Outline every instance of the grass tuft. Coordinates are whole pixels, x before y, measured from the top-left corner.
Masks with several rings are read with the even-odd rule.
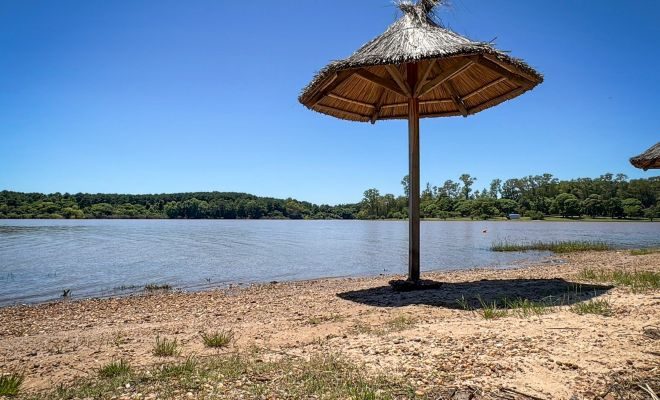
[[[601,299],[593,300],[594,299],[584,302],[577,303],[571,306],[571,311],[578,314],[582,315],[587,314],[594,314],[599,315],[608,316],[612,315],[612,309],[611,305],[609,301],[605,299]]]
[[[527,243],[514,243],[505,241],[503,242],[495,242],[491,247],[491,251],[500,252],[513,252],[536,251],[551,251],[557,253],[567,253],[585,251],[603,251],[612,249],[609,245],[603,242],[591,241],[559,241],[543,242],[539,241]]]
[[[480,312],[484,319],[496,319],[508,316],[507,310],[499,308],[496,301],[490,302],[485,302],[479,296],[479,300],[481,304]]]
[[[223,330],[207,333],[202,333],[201,337],[206,347],[219,348],[228,346],[234,338],[234,332],[230,330]]]
[[[19,393],[20,387],[24,381],[24,377],[22,374],[18,374],[12,373],[13,374],[0,375],[0,396],[15,396]]]
[[[641,291],[660,288],[660,273],[651,271],[628,271],[606,270],[601,270],[585,269],[578,274],[578,278],[583,280],[610,283],[630,287],[634,291]]]
[[[505,298],[503,301],[505,308],[510,309],[517,315],[521,317],[539,316],[550,312],[548,304],[542,302],[538,302],[532,301],[528,299],[518,298],[511,300]]]
[[[198,365],[198,360],[193,356],[189,356],[184,363],[180,363],[166,364],[161,366],[157,371],[161,377],[179,377],[193,374],[196,372]]]
[[[655,247],[653,248],[646,248],[636,249],[630,250],[630,254],[635,256],[642,255],[646,255],[651,254],[660,253],[660,247]]]
[[[153,350],[153,355],[160,357],[170,357],[178,355],[180,352],[178,348],[178,343],[176,339],[172,340],[162,339],[157,335],[155,344]]]
[[[469,302],[465,299],[464,294],[463,296],[462,294],[460,299],[456,299],[456,303],[458,304],[460,308],[466,311],[471,311],[472,309]]]
[[[388,332],[397,332],[402,331],[408,329],[412,327],[416,324],[417,320],[413,317],[408,315],[400,315],[386,321],[385,327]]]
[[[127,375],[131,373],[131,367],[125,360],[121,359],[118,361],[113,361],[101,367],[98,371],[99,376],[106,378],[112,378]]]
[[[326,322],[338,322],[343,321],[344,317],[338,314],[328,314],[330,315],[314,316],[309,318],[307,322],[310,326],[311,325],[315,326]]]

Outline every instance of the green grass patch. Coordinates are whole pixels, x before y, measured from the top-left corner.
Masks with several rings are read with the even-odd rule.
[[[538,241],[526,243],[516,243],[504,241],[502,242],[495,242],[491,247],[491,251],[500,252],[513,252],[536,251],[551,251],[557,253],[566,253],[586,251],[600,251],[611,250],[610,246],[603,242],[593,241],[554,241],[546,242]]]
[[[651,271],[629,271],[603,270],[585,269],[578,274],[578,278],[583,280],[610,283],[617,285],[630,287],[634,291],[641,291],[660,288],[660,273]]]
[[[183,377],[194,374],[196,372],[198,365],[198,360],[193,356],[189,356],[185,362],[179,363],[175,363],[165,364],[155,368],[154,372],[162,378],[175,377]]]
[[[612,315],[612,309],[611,305],[609,301],[605,299],[593,299],[588,301],[579,303],[573,304],[570,308],[573,312],[581,315],[588,314],[594,314],[599,315],[608,316]]]
[[[539,302],[533,301],[528,299],[518,298],[512,300],[505,298],[503,301],[505,308],[510,310],[518,316],[523,317],[539,316],[550,312],[549,308],[551,305],[544,302]]]
[[[24,380],[24,376],[21,374],[17,374],[14,373],[10,374],[0,375],[0,396],[15,396],[19,393],[20,387]]]
[[[106,378],[112,378],[124,375],[128,375],[131,371],[131,366],[124,360],[122,359],[118,361],[113,361],[99,368],[98,372],[99,376]]]
[[[391,400],[404,398],[429,399],[439,396],[415,395],[415,389],[403,380],[392,376],[368,373],[364,365],[356,364],[334,355],[315,356],[308,359],[289,356],[266,362],[261,354],[253,353],[208,358],[197,360],[190,358],[184,363],[159,365],[143,371],[137,371],[122,377],[107,378],[93,377],[78,382],[72,386],[34,395],[34,400],[49,399],[96,398],[101,399],[119,398],[137,393],[151,393],[160,398],[180,398],[182,393],[192,392],[195,398],[260,398],[305,399],[314,398],[328,400],[352,399],[359,400]]]
[[[230,330],[223,330],[219,331],[204,333],[200,335],[206,347],[219,348],[228,346],[232,342],[234,338],[234,332]]]
[[[178,347],[178,343],[176,339],[170,340],[166,339],[162,339],[157,335],[153,350],[152,351],[155,356],[162,357],[168,357],[177,356],[180,352]]]
[[[481,304],[480,313],[484,319],[496,319],[508,316],[508,311],[499,307],[497,301],[487,302],[480,298],[479,296],[479,300]]]
[[[635,256],[642,255],[646,255],[651,254],[660,253],[660,247],[653,247],[655,248],[650,248],[634,249],[630,251],[630,254]]]

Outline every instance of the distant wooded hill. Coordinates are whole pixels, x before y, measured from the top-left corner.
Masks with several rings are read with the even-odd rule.
[[[407,196],[381,195],[377,189],[367,189],[360,203],[329,206],[291,199],[260,197],[244,193],[216,192],[136,195],[120,194],[53,193],[47,194],[0,191],[0,218],[137,218],[240,219],[401,219],[407,217]],[[660,177],[630,180],[623,174],[614,175],[607,173],[595,179],[583,178],[561,181],[548,174],[505,180],[495,179],[485,189],[472,191],[477,178],[463,173],[457,181],[447,180],[440,187],[427,183],[421,194],[421,213],[423,218],[460,218],[485,219],[517,213],[532,219],[542,219],[550,214],[565,217],[660,218]],[[408,180],[405,176],[402,181],[404,193],[407,193]]]

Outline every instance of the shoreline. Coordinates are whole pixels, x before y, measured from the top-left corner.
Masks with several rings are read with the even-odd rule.
[[[262,281],[227,282],[213,286],[202,285],[198,288],[194,286],[181,287],[173,286],[169,289],[161,289],[149,290],[145,288],[147,284],[138,286],[131,292],[127,288],[125,294],[117,293],[105,295],[93,295],[81,297],[76,297],[75,293],[69,298],[60,297],[42,301],[26,302],[0,305],[0,309],[16,307],[34,307],[43,305],[63,303],[73,303],[92,300],[107,300],[127,298],[137,298],[145,296],[152,296],[158,294],[192,294],[210,292],[220,292],[237,289],[246,289],[256,286],[266,286],[274,284],[299,283],[352,279],[384,278],[391,279],[405,279],[405,274],[380,273],[376,274],[330,276],[322,276],[314,278],[301,279]],[[445,269],[422,270],[422,275],[429,274],[433,275],[445,273],[489,271],[519,269],[537,265],[558,265],[563,263],[561,256],[548,251],[542,251],[532,250],[527,253],[548,253],[540,258],[515,260],[506,266],[488,265],[473,267],[456,267]],[[625,251],[628,249],[619,249],[618,251]],[[115,289],[108,289],[104,291],[112,291]]]
[[[106,220],[127,221],[233,221],[358,221],[381,222],[405,222],[409,219],[382,218],[380,219],[359,219],[355,218],[351,219],[331,218],[324,219],[308,218],[293,219],[287,218],[258,218],[254,219],[248,218],[168,218],[164,217],[142,218],[119,218],[0,218],[0,221],[102,221]],[[560,216],[553,215],[549,215],[541,219],[537,219],[533,220],[528,217],[522,217],[519,219],[508,219],[504,217],[491,218],[487,219],[471,219],[467,217],[441,219],[443,218],[421,218],[420,221],[431,222],[586,222],[647,223],[660,222],[660,218],[655,218],[652,220],[648,218],[613,218],[605,217],[593,218],[589,217],[579,218],[564,218]]]
[[[445,282],[438,290],[410,293],[393,293],[386,282],[397,275],[322,279],[255,285],[200,292],[172,292],[98,300],[92,299],[0,308],[0,357],[3,361],[3,371],[25,371],[24,394],[51,393],[60,384],[67,386],[94,376],[96,370],[112,360],[125,359],[136,371],[195,355],[203,359],[259,351],[261,358],[293,357],[306,359],[321,354],[335,354],[375,374],[382,374],[411,382],[427,394],[440,387],[476,388],[483,394],[504,386],[543,398],[569,398],[575,394],[591,399],[602,394],[624,374],[645,378],[657,375],[659,342],[643,335],[645,327],[660,319],[657,288],[638,292],[627,287],[586,281],[578,276],[584,269],[660,272],[656,254],[633,256],[621,250],[564,255],[562,264],[536,264],[510,269],[482,269],[425,273],[425,277]],[[548,308],[537,315],[522,316],[513,308],[500,318],[486,319],[484,305],[503,296],[541,301],[546,296],[564,297],[577,283],[583,287],[580,297]],[[200,339],[200,331],[231,329],[237,337],[227,350],[208,349]],[[156,336],[177,340],[182,354],[166,360],[151,354]],[[571,310],[575,303],[604,300],[611,304],[613,315],[577,314]],[[222,398],[231,398],[245,388],[230,387]],[[135,398],[136,392],[119,393],[116,398]],[[467,309],[459,306],[461,298],[471,303]],[[204,388],[192,395],[204,398]]]

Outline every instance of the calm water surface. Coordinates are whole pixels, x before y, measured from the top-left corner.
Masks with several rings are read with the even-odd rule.
[[[407,266],[407,221],[308,221],[222,220],[0,220],[0,305],[56,300],[65,288],[71,289],[74,298],[118,295],[136,291],[147,283],[168,283],[176,288],[195,290],[238,283],[298,280],[325,277],[405,273]],[[486,266],[509,267],[520,261],[540,259],[549,253],[495,253],[488,250],[495,241],[569,240],[600,240],[619,247],[644,247],[660,245],[660,223],[517,222],[422,222],[422,270],[443,270]]]

